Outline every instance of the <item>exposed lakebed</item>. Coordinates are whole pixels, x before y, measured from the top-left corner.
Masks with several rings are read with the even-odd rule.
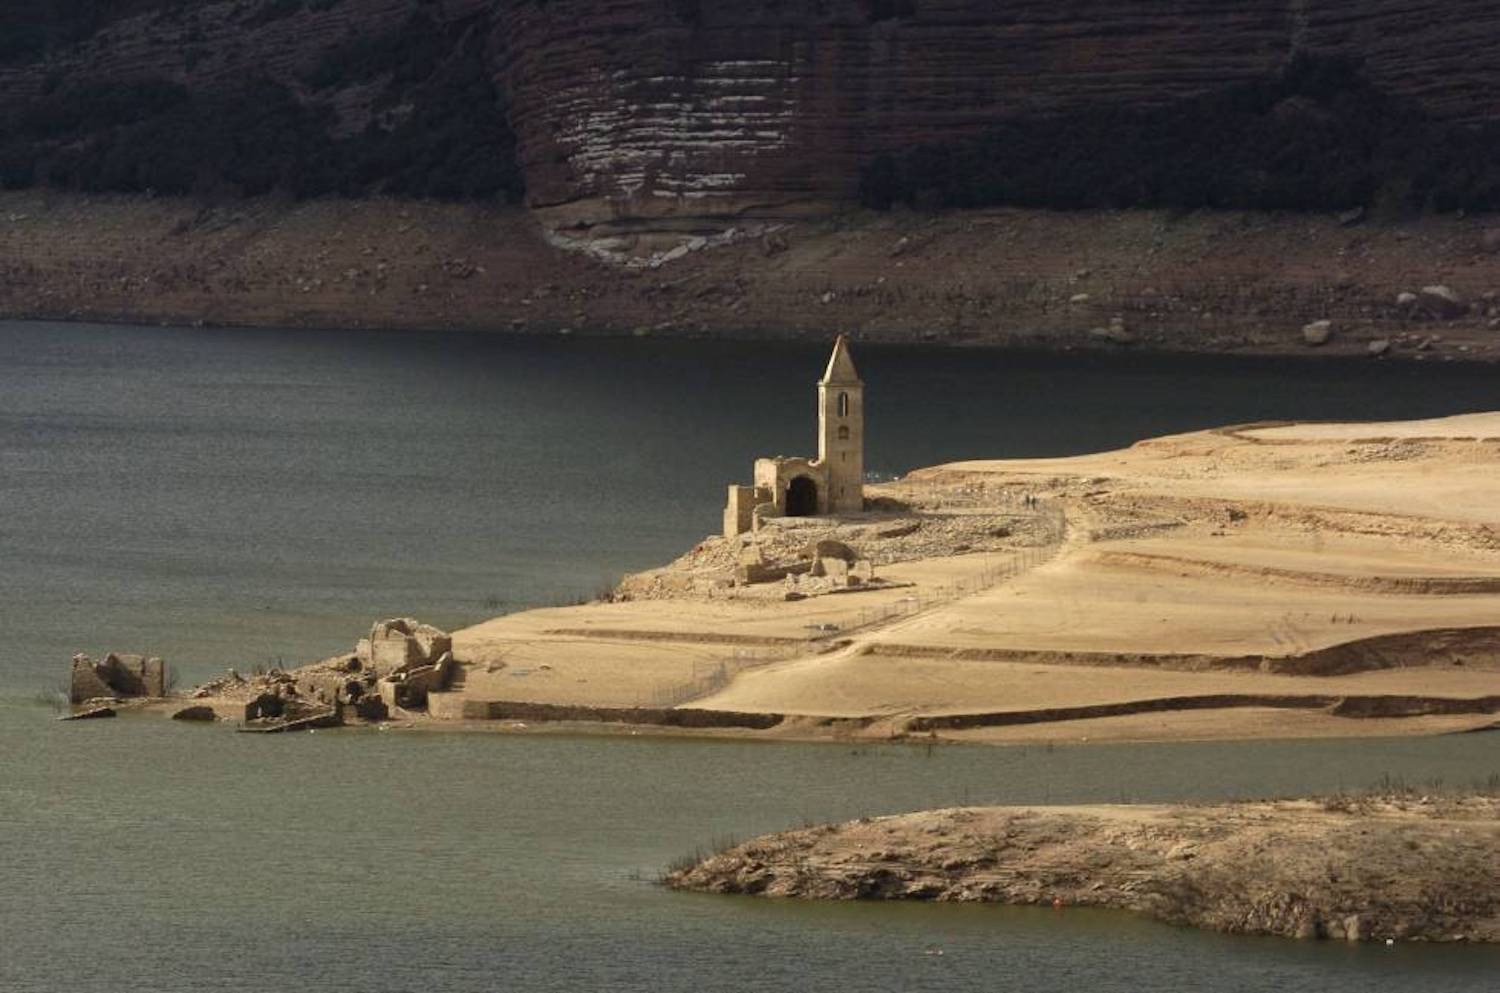
[[[360,732],[262,739],[134,716],[99,725],[59,725],[33,695],[53,685],[73,651],[145,650],[179,663],[187,680],[281,656],[290,662],[345,648],[378,615],[412,613],[451,627],[517,606],[589,592],[603,579],[664,561],[716,526],[723,482],[740,477],[753,454],[811,448],[810,367],[827,344],[768,347],[410,335],[1,325],[0,361],[0,614],[8,635],[0,666],[0,822],[10,853],[0,866],[1,987],[20,991],[316,988],[346,990],[917,988],[1462,990],[1487,988],[1500,962],[1494,949],[1307,945],[1200,934],[1113,914],[974,907],[808,906],[672,894],[652,882],[667,861],[716,841],[827,820],[955,804],[1170,801],[1359,788],[1389,774],[1409,782],[1482,780],[1500,767],[1500,736],[1484,735],[1419,740],[998,749],[816,746],[662,740]],[[949,458],[1082,452],[1168,431],[1270,417],[1416,417],[1492,407],[1492,376],[1476,369],[1090,359],[871,349],[861,353],[871,392],[871,467],[894,473]]]

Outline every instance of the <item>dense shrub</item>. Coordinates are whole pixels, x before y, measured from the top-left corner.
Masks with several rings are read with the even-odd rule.
[[[1433,122],[1416,104],[1395,99],[1372,86],[1355,64],[1345,59],[1297,59],[1277,79],[1226,89],[1158,108],[1096,108],[1054,117],[1005,123],[972,140],[914,147],[873,158],[861,175],[861,200],[883,210],[898,202],[922,206],[970,207],[1007,204],[1069,208],[1141,206],[1247,208],[1334,209],[1378,203],[1405,208],[1496,209],[1500,201],[1500,127],[1466,128]]]
[[[444,27],[419,14],[399,30],[373,39],[351,42],[332,53],[310,83],[320,88],[382,80],[377,119],[362,134],[334,139],[332,113],[321,101],[303,102],[285,85],[261,76],[216,89],[193,90],[161,79],[63,85],[0,118],[0,187],[23,187],[39,184],[92,192],[210,193],[216,196],[247,196],[279,191],[298,196],[387,192],[421,197],[467,199],[496,196],[517,200],[523,189],[504,106],[486,65],[481,33],[464,24]]]
[[[114,19],[156,9],[179,8],[194,0],[0,0],[0,63],[38,58],[53,50],[76,43]]]

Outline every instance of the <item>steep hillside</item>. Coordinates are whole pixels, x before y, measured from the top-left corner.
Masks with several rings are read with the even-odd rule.
[[[1124,5],[1092,0],[749,0],[23,0],[0,11],[0,187],[190,195],[214,204],[266,193],[295,197],[392,195],[458,201],[525,201],[558,245],[641,266],[709,245],[765,235],[767,226],[848,206],[1107,208],[1133,207],[1340,210],[1363,205],[1385,213],[1500,210],[1500,48],[1500,8],[1487,0],[1151,0]]]
[[[224,200],[276,191],[298,195],[393,193],[446,199],[519,198],[522,189],[505,107],[489,70],[493,27],[484,2],[427,3],[416,0],[248,0],[195,4],[174,0],[68,0],[60,4],[26,4],[1,14],[0,109],[0,187],[43,185],[72,190],[188,194]]]

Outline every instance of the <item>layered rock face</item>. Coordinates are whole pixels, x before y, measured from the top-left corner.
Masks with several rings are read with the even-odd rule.
[[[862,163],[877,152],[968,136],[997,121],[1060,112],[1091,105],[1157,106],[1217,88],[1269,77],[1298,53],[1354,56],[1381,90],[1416,98],[1436,117],[1460,122],[1500,116],[1490,90],[1500,78],[1500,50],[1487,43],[1500,29],[1500,7],[1483,0],[1259,0],[1132,3],[960,0],[550,0],[516,4],[508,13],[498,69],[508,91],[531,203],[560,225],[751,212],[787,214],[852,195]]]
[[[537,0],[228,0],[196,4],[121,0],[118,14],[86,27],[91,34],[27,54],[9,50],[0,66],[0,115],[61,86],[163,79],[198,93],[261,75],[288,87],[300,103],[327,112],[326,127],[336,138],[395,123],[411,109],[402,94],[404,65],[442,66],[445,53],[399,51],[404,25],[416,14],[444,27],[443,44],[471,46],[478,41],[501,94],[492,111],[514,128],[529,203],[555,228],[641,227],[710,234],[728,217],[803,215],[852,196],[863,164],[879,152],[965,138],[995,123],[1097,107],[1152,107],[1274,74],[1298,53],[1353,56],[1379,89],[1416,99],[1435,118],[1456,123],[1500,119],[1492,93],[1500,78],[1500,6],[1489,0],[1148,0],[1125,4],[1093,0]]]

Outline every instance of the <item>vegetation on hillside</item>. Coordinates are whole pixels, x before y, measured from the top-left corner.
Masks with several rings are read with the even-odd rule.
[[[486,64],[482,34],[469,23],[442,25],[420,12],[384,35],[357,37],[332,52],[295,87],[261,74],[213,88],[191,88],[167,79],[59,82],[51,91],[0,115],[0,188],[42,185],[79,191],[248,196],[276,192],[297,196],[384,193],[445,199],[520,198],[522,187],[504,105]],[[354,83],[379,87],[369,125],[354,135],[336,136],[331,97]]]
[[[1373,86],[1352,60],[1300,57],[1277,78],[1208,93],[1194,99],[1152,108],[1095,107],[1054,117],[1019,120],[996,126],[977,139],[919,146],[876,157],[862,170],[861,201],[881,210],[899,203],[931,208],[1009,205],[1073,208],[1144,206],[1188,208],[1339,209],[1360,206],[1435,210],[1500,209],[1500,127],[1465,128],[1434,122],[1416,104],[1395,99]]]

